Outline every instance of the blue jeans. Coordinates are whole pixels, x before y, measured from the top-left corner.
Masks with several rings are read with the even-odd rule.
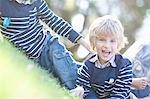
[[[57,37],[54,37],[50,35],[49,36],[42,51],[41,55],[38,61],[39,61],[39,63],[42,67],[43,68],[47,70],[48,70],[48,72],[53,74],[60,79],[61,83],[69,89],[71,89],[75,88],[75,84],[77,77],[77,68],[78,64],[77,63],[72,57],[70,53],[58,39]]]
[[[95,92],[94,93],[93,89],[90,89],[90,92],[88,94],[85,98],[86,99],[99,99],[99,98]]]
[[[137,89],[134,90],[131,90],[132,93],[139,98],[143,98],[150,95],[150,86],[146,86],[145,89],[141,90],[143,89],[139,90],[135,90]]]

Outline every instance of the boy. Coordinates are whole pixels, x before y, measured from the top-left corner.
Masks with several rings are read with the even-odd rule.
[[[9,18],[11,22],[9,26],[3,26],[2,22],[1,21],[0,29],[1,27],[1,32],[5,38],[6,38],[13,44],[18,48],[22,50],[29,58],[34,60],[41,65],[44,69],[48,70],[48,72],[56,74],[64,85],[68,88],[70,89],[74,88],[75,79],[76,79],[77,64],[73,59],[72,57],[63,45],[59,42],[58,38],[51,35],[50,32],[44,29],[43,26],[40,21],[41,20],[47,24],[53,31],[64,37],[68,38],[71,42],[75,43],[79,43],[86,47],[89,51],[91,49],[90,48],[81,35],[74,30],[68,23],[61,18],[56,15],[49,9],[47,4],[46,4],[45,0],[0,0],[0,14],[2,21],[8,18]]]
[[[144,97],[150,98],[150,88],[149,84],[150,78],[150,70],[149,72],[150,68],[149,66],[150,58],[150,51],[149,53],[150,47],[150,40],[146,38],[141,38],[137,40],[131,45],[131,46],[124,54],[124,56],[128,57],[133,63],[133,77],[134,77],[132,81],[132,87],[133,87],[131,91],[137,98],[146,98]]]
[[[77,88],[72,90],[71,91],[73,95],[82,97],[83,89],[84,89],[84,95],[83,97],[86,99],[104,99],[108,98],[119,99],[129,99],[130,90],[132,79],[132,66],[131,62],[127,59],[123,58],[122,55],[119,54],[119,50],[125,45],[124,30],[121,23],[120,22],[116,17],[108,15],[106,15],[95,20],[90,27],[89,30],[90,35],[89,35],[92,48],[96,51],[96,54],[92,56],[86,61],[84,66],[81,66],[78,71]],[[80,85],[80,89],[79,91],[79,87]]]

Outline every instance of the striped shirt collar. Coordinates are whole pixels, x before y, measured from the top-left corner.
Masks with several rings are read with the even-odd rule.
[[[101,64],[99,60],[98,61],[98,56],[96,54],[95,57],[94,57],[89,60],[90,62],[94,62],[96,67],[101,68],[110,67],[108,66],[116,67],[117,66],[114,60],[115,60],[115,56],[110,59],[110,61],[105,64]]]

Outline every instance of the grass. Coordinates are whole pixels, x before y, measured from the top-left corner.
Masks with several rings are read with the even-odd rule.
[[[0,41],[0,99],[75,99],[75,97],[70,96],[68,91],[64,88],[60,86],[58,82],[49,74],[45,71],[43,70],[36,64],[32,61],[28,59],[20,52],[9,43],[5,40],[1,38]]]

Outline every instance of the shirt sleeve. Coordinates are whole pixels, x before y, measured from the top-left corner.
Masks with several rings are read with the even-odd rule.
[[[80,33],[76,32],[70,25],[70,24],[60,17],[58,16],[52,11],[48,8],[48,6],[44,0],[37,0],[36,5],[38,9],[38,15],[39,15],[38,17],[50,27],[53,31],[62,36],[67,38],[73,43],[75,43],[82,37]]]
[[[117,79],[116,80],[115,86],[113,91],[112,92],[112,97],[115,97],[117,99],[129,99],[129,95],[131,87],[132,81],[132,75],[133,77],[132,72],[132,65],[129,65],[121,69],[120,70],[120,74],[119,74]]]
[[[84,89],[84,93],[85,97],[89,92],[90,87],[91,89],[90,80],[90,74],[89,69],[86,65],[82,65],[78,70],[77,74],[78,72],[78,77],[76,81],[77,86],[82,86]]]

